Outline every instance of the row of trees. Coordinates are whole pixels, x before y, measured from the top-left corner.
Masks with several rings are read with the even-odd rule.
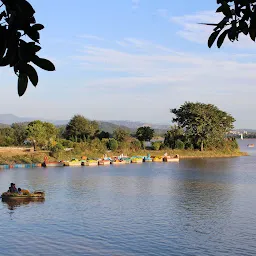
[[[64,148],[72,148],[82,142],[88,148],[93,149],[93,147],[103,150],[131,149],[138,150],[146,147],[144,142],[153,140],[155,134],[154,129],[147,127],[139,127],[135,133],[131,134],[126,130],[119,128],[115,130],[112,134],[104,131],[100,131],[97,121],[91,121],[80,115],[75,115],[66,126],[61,127],[57,127],[50,123],[38,120],[25,124],[14,124],[10,127],[0,129],[0,146],[20,145],[24,145],[24,142],[33,145],[35,149],[47,149],[53,151],[61,150]],[[176,125],[172,127],[166,133],[163,141],[153,141],[151,147],[156,150],[165,148],[178,149],[200,149],[202,152],[205,148],[209,149],[222,148],[227,140],[227,133],[233,128],[234,118],[230,115],[211,104],[185,102],[180,108],[170,110],[174,116],[173,121]]]

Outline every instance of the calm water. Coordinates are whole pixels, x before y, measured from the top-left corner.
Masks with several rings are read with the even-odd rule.
[[[134,164],[125,166],[36,169],[24,169],[0,171],[0,191],[5,191],[8,187],[10,182],[15,182],[19,186],[33,190],[42,189],[46,191],[46,200],[42,202],[29,202],[18,205],[0,202],[0,241],[1,255],[28,255],[116,255],[196,255],[200,256],[211,255],[256,255],[256,149],[250,149],[245,146],[253,141],[240,141],[242,150],[246,150],[252,155],[247,157],[224,159],[213,159],[181,160],[179,164],[167,163],[153,163],[138,165]]]

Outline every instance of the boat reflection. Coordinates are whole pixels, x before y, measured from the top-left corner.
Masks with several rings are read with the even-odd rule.
[[[25,206],[23,205],[36,204],[43,204],[45,200],[44,198],[27,198],[11,199],[6,199],[2,198],[2,202],[7,206],[9,210],[14,210],[18,207]]]

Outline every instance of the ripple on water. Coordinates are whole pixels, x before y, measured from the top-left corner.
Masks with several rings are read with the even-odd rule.
[[[200,256],[209,255],[251,255],[255,254],[256,219],[256,191],[255,157],[249,158],[231,159],[185,160],[177,164],[157,164],[129,165],[120,167],[80,168],[24,169],[0,172],[0,190],[4,191],[8,183],[12,181],[30,189],[42,189],[46,191],[46,202],[11,205],[0,203],[0,248],[3,255],[77,255],[173,255],[177,256],[196,255]]]

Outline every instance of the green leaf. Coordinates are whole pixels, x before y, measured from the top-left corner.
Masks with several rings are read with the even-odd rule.
[[[208,40],[208,47],[211,48],[213,44],[220,32],[221,31],[216,31],[214,32],[210,35],[210,36]]]
[[[28,75],[29,79],[34,86],[35,87],[37,86],[38,82],[38,76],[36,71],[31,65],[27,64],[26,67],[26,74]]]
[[[42,24],[36,24],[32,26],[33,28],[37,30],[41,30],[45,28],[44,27]]]
[[[50,61],[46,59],[40,58],[37,56],[35,56],[32,61],[34,64],[43,69],[47,71],[55,71],[55,67],[53,63]]]
[[[217,46],[219,49],[222,45],[229,30],[225,30],[219,37],[217,41]]]
[[[18,83],[18,94],[20,97],[23,96],[27,88],[28,82],[28,78],[26,74],[22,73],[19,74]]]

